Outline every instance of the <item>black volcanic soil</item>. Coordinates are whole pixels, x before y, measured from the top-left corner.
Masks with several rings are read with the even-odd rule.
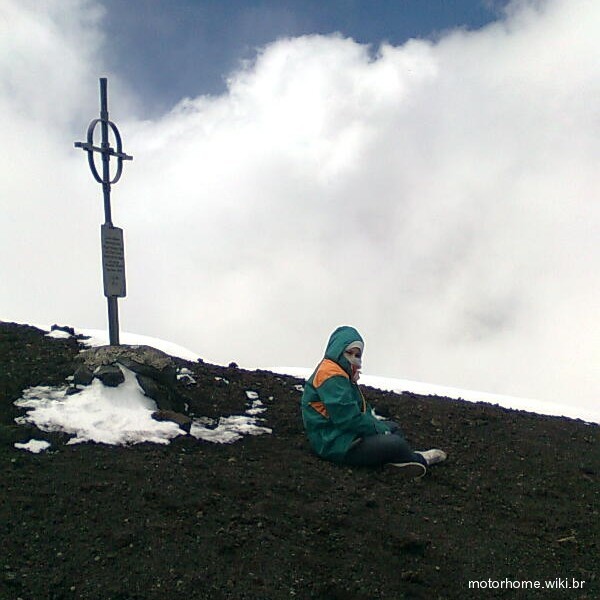
[[[310,453],[299,419],[300,380],[267,372],[176,361],[193,370],[199,385],[181,389],[200,414],[211,416],[240,413],[246,405],[245,390],[256,390],[267,407],[266,419],[274,434],[245,438],[231,445],[219,445],[182,436],[167,446],[144,444],[131,447],[113,447],[95,444],[65,445],[68,437],[14,424],[14,417],[24,413],[13,405],[25,387],[42,384],[60,385],[72,371],[71,361],[81,348],[75,339],[54,340],[32,327],[0,322],[0,598],[25,600],[94,599],[322,599],[351,600],[417,598],[599,598],[598,560],[600,555],[600,427],[573,420],[540,416],[443,398],[387,393],[366,387],[365,396],[381,412],[400,422],[415,448],[441,447],[449,451],[449,461],[434,468],[419,482],[402,479],[394,469],[352,469],[325,463]],[[507,582],[557,580],[563,588],[556,592],[506,589]],[[37,455],[13,448],[32,437],[51,440],[51,451]],[[469,579],[505,586],[494,590],[470,591]],[[586,582],[580,589],[565,589],[573,580]],[[215,380],[216,375],[230,380],[228,385]]]

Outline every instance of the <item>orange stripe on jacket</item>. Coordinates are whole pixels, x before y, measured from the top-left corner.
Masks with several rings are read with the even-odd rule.
[[[325,418],[329,418],[329,415],[324,403],[320,401],[314,401],[309,404],[309,406],[315,410]]]
[[[339,375],[343,376],[347,379],[350,378],[340,365],[329,359],[324,359],[320,364],[316,371],[313,381],[313,386],[317,388],[330,378]],[[325,418],[330,418],[326,407],[324,403],[320,401],[315,401],[310,403],[310,406]]]
[[[348,375],[340,365],[329,359],[324,359],[320,364],[314,376],[312,384],[316,388],[320,387],[327,380],[332,377],[341,375],[347,379],[349,379]]]

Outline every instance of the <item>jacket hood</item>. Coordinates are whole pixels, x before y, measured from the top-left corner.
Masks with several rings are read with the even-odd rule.
[[[345,348],[351,343],[357,341],[364,342],[363,338],[355,328],[348,326],[340,326],[330,336],[325,353],[325,358],[332,360],[342,366],[350,374],[351,368],[350,364],[343,355]]]

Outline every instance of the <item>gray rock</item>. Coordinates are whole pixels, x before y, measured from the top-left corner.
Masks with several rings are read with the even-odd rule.
[[[155,412],[151,415],[154,420],[159,421],[170,421],[175,423],[183,430],[189,434],[191,429],[192,419],[183,414],[174,411],[166,410],[160,410]]]
[[[168,406],[169,402],[169,394],[165,387],[160,384],[154,379],[145,375],[137,374],[136,378],[145,395],[155,400],[155,401],[159,407],[169,411],[172,407]]]
[[[139,375],[152,378],[165,385],[175,385],[177,373],[174,363],[169,364],[161,363],[160,366],[155,363],[145,363],[134,359],[129,356],[121,356],[118,360],[119,363]],[[140,357],[141,360],[146,357]]]
[[[105,386],[112,387],[116,387],[124,382],[125,378],[123,373],[119,367],[113,364],[108,364],[96,368],[93,375],[100,380]]]
[[[153,399],[156,403],[159,410],[182,412],[184,411],[185,401],[178,393],[176,389],[172,386],[163,385],[150,377],[137,374],[136,378],[145,395]]]
[[[82,365],[77,368],[74,374],[72,383],[75,385],[83,385],[85,386],[90,385],[94,377],[93,371],[86,366]]]
[[[175,385],[177,372],[176,366],[170,356],[160,350],[144,345],[136,346],[123,345],[119,346],[103,346],[89,349],[81,353],[78,358],[84,365],[93,370],[99,366],[113,364],[118,362],[135,373],[150,377],[166,385]]]

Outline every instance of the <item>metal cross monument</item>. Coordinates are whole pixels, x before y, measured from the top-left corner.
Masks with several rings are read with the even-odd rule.
[[[87,152],[89,165],[95,180],[103,185],[105,222],[101,227],[102,260],[103,270],[104,294],[107,298],[109,333],[110,345],[119,345],[118,298],[126,296],[123,230],[113,226],[110,201],[111,185],[117,183],[121,176],[123,167],[123,161],[134,159],[122,151],[122,143],[119,131],[114,123],[109,120],[107,103],[107,78],[100,78],[100,118],[91,121],[87,133],[87,142],[75,142],[75,147],[81,148]],[[94,152],[100,153],[102,160],[102,177],[98,172],[95,165]],[[99,123],[101,127],[101,146],[94,145],[94,131]],[[117,166],[115,175],[111,178],[109,161],[111,157],[116,158]],[[117,149],[110,147],[109,130],[113,133]]]

